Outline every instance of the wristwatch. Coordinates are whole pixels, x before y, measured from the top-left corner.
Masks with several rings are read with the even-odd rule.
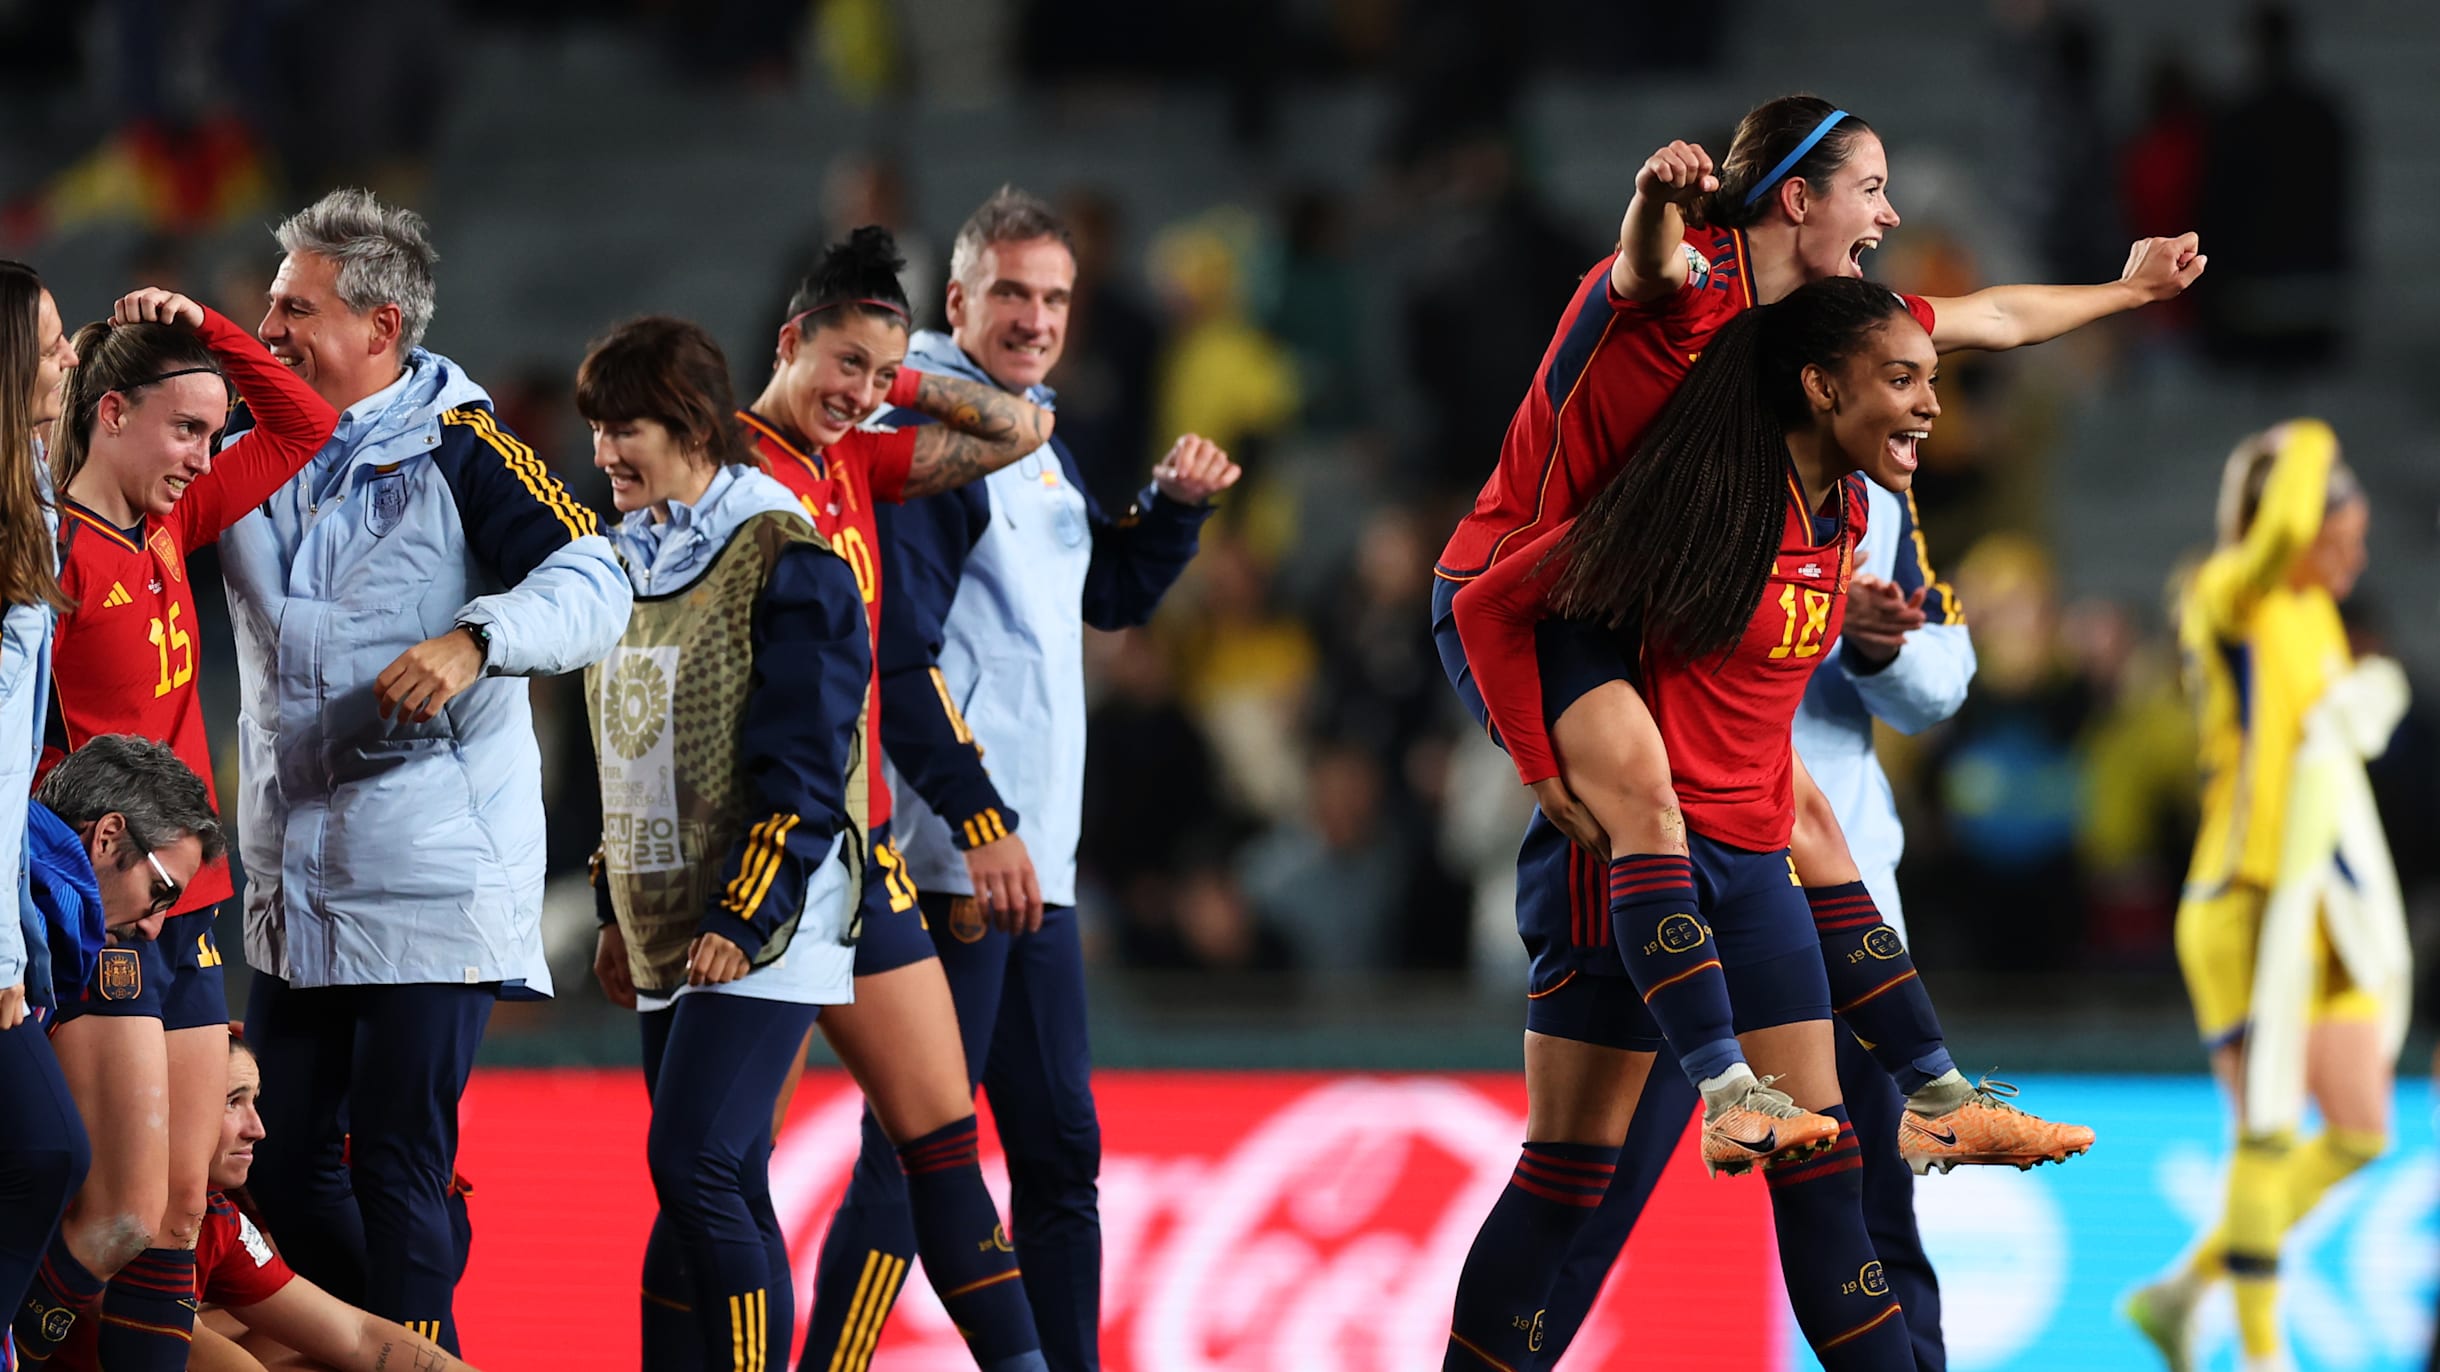
[[[454,627],[464,632],[473,640],[482,656],[483,662],[487,667],[492,640],[488,627],[479,623],[467,621],[460,621]]]

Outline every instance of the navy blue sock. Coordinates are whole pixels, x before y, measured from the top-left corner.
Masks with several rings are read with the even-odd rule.
[[[1830,984],[1833,1009],[1896,1081],[1902,1094],[1909,1094],[1954,1068],[1935,1009],[1900,936],[1883,919],[1866,886],[1860,881],[1834,886],[1806,888]]]
[[[1877,1372],[1914,1367],[1914,1356],[1906,1322],[1866,1231],[1861,1202],[1861,1152],[1844,1105],[1817,1111],[1839,1123],[1841,1129],[1831,1150],[1766,1170],[1785,1287],[1799,1326],[1826,1372]]]
[[[196,1306],[196,1255],[190,1250],[147,1248],[111,1278],[103,1300],[98,1346],[101,1365],[115,1372],[184,1372],[191,1348]]]
[[[1700,917],[1690,858],[1683,855],[1631,855],[1614,859],[1609,868],[1609,903],[1615,944],[1633,982],[1690,1079],[1698,1084],[1745,1060],[1735,1037],[1729,993],[1711,930]]]
[[[1024,1355],[1040,1366],[1040,1345],[1014,1249],[980,1174],[976,1118],[970,1115],[898,1147],[925,1273],[979,1365],[988,1369],[1025,1366]]]
[[[1483,1223],[1460,1275],[1443,1372],[1526,1367],[1544,1346],[1545,1307],[1552,1284],[1571,1242],[1600,1204],[1617,1166],[1620,1149],[1596,1145],[1527,1142],[1509,1184]]]
[[[868,1372],[881,1331],[916,1255],[915,1230],[908,1203],[906,1174],[892,1146],[868,1109],[862,1114],[862,1148],[845,1196],[832,1217],[819,1254],[814,1297],[798,1372]]]
[[[22,1366],[37,1367],[44,1365],[68,1339],[79,1319],[97,1319],[106,1289],[103,1281],[93,1276],[71,1252],[63,1236],[55,1235],[13,1320],[12,1330]]]
[[[1664,1045],[1646,1078],[1615,1172],[1601,1202],[1574,1239],[1547,1296],[1544,1342],[1533,1367],[1556,1367],[1582,1325],[1668,1163],[1685,1138],[1689,1118],[1700,1109],[1701,1100]]]

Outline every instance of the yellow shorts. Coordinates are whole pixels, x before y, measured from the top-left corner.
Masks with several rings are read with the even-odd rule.
[[[2249,1019],[2258,943],[2267,894],[2250,886],[2230,886],[2213,895],[2185,898],[2176,913],[2175,945],[2204,1044],[2214,1049],[2242,1038]],[[2325,932],[2317,927],[2314,940],[2315,976],[2312,1020],[2370,1020],[2379,1016],[2379,1004],[2369,992],[2355,985],[2331,950]]]

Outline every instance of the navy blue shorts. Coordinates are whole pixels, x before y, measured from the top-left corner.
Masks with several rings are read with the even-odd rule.
[[[1632,667],[1614,634],[1598,625],[1572,620],[1546,620],[1536,626],[1536,645],[1545,724],[1552,724],[1576,701],[1608,681],[1634,681]],[[1498,742],[1454,621],[1453,602],[1463,583],[1435,579],[1432,634],[1446,674],[1471,717]]]
[[[1570,842],[1537,811],[1519,853],[1517,910],[1519,930],[1530,957],[1527,1028],[1534,1032],[1629,1051],[1655,1051],[1664,1041],[1617,954],[1608,918],[1606,867]],[[1717,944],[1738,1033],[1829,1017],[1829,989],[1811,911],[1784,849],[1757,854],[1690,833],[1689,845],[1700,909]]]
[[[166,919],[158,941],[168,968],[169,984],[161,1005],[165,1031],[226,1026],[230,1018],[225,993],[224,970],[214,931],[218,906]]]
[[[95,973],[82,987],[61,990],[51,1028],[88,1015],[131,1018],[162,1018],[173,978],[160,946],[156,940],[134,939],[126,943],[112,943],[101,950]]]
[[[885,824],[872,828],[861,898],[862,929],[855,950],[854,975],[861,977],[886,972],[937,956],[915,886]]]
[[[1714,938],[1727,981],[1737,1032],[1830,1017],[1830,994],[1818,936],[1809,905],[1786,848],[1763,852],[1741,849],[1689,831],[1689,846],[1699,906]]]

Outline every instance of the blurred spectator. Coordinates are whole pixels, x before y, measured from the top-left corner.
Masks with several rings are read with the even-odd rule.
[[[1146,931],[1166,928],[1177,899],[1177,881],[1193,850],[1223,847],[1233,837],[1229,806],[1222,795],[1212,749],[1179,702],[1167,660],[1148,630],[1131,630],[1116,635],[1088,635],[1091,676],[1103,694],[1088,716],[1088,747],[1079,864],[1091,884],[1109,893],[1119,910],[1119,954],[1130,963],[1147,956]]]
[[[1345,569],[1323,623],[1321,680],[1315,710],[1317,732],[1367,749],[1394,777],[1406,767],[1406,749],[1435,732],[1445,718],[1448,689],[1426,618],[1416,609],[1429,601],[1431,560],[1437,551],[1411,512],[1393,506],[1374,511],[1364,526],[1351,567]]]
[[[1070,189],[1059,207],[1073,237],[1078,271],[1065,352],[1053,379],[1057,392],[1057,432],[1077,459],[1086,485],[1106,510],[1124,511],[1140,489],[1145,462],[1153,457],[1151,427],[1156,361],[1161,351],[1161,332],[1154,313],[1121,265],[1122,213],[1113,196],[1094,186]]]
[[[1293,949],[1276,927],[1257,916],[1240,885],[1224,866],[1200,863],[1184,873],[1177,884],[1173,912],[1165,919],[1131,924],[1122,936],[1122,955],[1129,966],[1145,970],[1164,970],[1206,973],[1284,973],[1294,967]]]
[[[1285,250],[1278,299],[1270,317],[1273,330],[1293,353],[1304,402],[1302,418],[1307,429],[1333,433],[1368,421],[1368,392],[1363,383],[1358,274],[1347,247],[1347,206],[1335,192],[1319,187],[1307,187],[1291,196],[1285,210]]]
[[[1419,853],[1386,813],[1382,770],[1372,751],[1335,740],[1315,748],[1308,765],[1301,804],[1247,850],[1239,869],[1255,910],[1294,946],[1299,967],[1312,974],[1337,975],[1398,964]]]
[[[1258,241],[1258,225],[1242,211],[1222,210],[1162,230],[1149,253],[1152,276],[1169,314],[1173,332],[1160,369],[1154,427],[1158,434],[1198,433],[1226,449],[1258,480],[1261,441],[1278,433],[1294,419],[1300,389],[1292,361],[1283,346],[1254,322],[1247,300],[1246,268]]]
[[[2061,651],[2054,575],[2049,557],[2023,535],[2002,533],[1979,541],[1957,565],[1953,580],[1970,617],[1980,667],[1966,703],[1932,744],[1927,764],[1940,816],[1928,842],[1909,842],[1907,890],[1924,892],[1924,916],[1945,926],[1926,946],[1970,950],[1981,967],[2017,972],[2065,969],[2072,964],[2084,938],[2084,910],[2075,847],[2082,789],[2075,744],[2091,712],[2090,688],[2070,671]]]
[[[2089,15],[2076,8],[2025,7],[2034,20],[2024,32],[2008,36],[2007,51],[2017,56],[2031,118],[2022,129],[2029,136],[2033,173],[2024,191],[2031,196],[2037,248],[2051,279],[2075,282],[2112,280],[2121,272],[2124,245],[2118,242],[2119,216],[2109,197],[2110,140],[2103,121],[2101,33]]]
[[[2172,966],[2171,925],[2192,847],[2195,826],[2197,745],[2193,717],[2176,681],[2175,650],[2164,638],[2145,635],[2124,607],[2090,600],[2071,607],[2065,618],[2064,641],[2097,708],[2080,741],[2084,782],[2078,847],[2093,901],[2088,950],[2115,965]]]
[[[2351,283],[2359,249],[2356,224],[2358,160],[2352,131],[2335,97],[2311,80],[2299,66],[2300,35],[2294,12],[2283,4],[2264,4],[2248,20],[2251,86],[2228,104],[2211,127],[2199,225],[2211,262],[2212,288],[2195,296],[2208,354],[2224,362],[2271,369],[2325,365],[2335,360],[2343,344]],[[2293,196],[2265,194],[2264,170],[2279,167],[2309,168],[2313,193]]]
[[[1508,143],[1490,136],[1470,141],[1450,154],[1444,204],[1432,205],[1427,220],[1436,241],[1428,250],[1428,264],[1406,287],[1401,320],[1407,370],[1424,403],[1421,476],[1435,486],[1472,493],[1491,472],[1510,421],[1572,293],[1601,253],[1571,233],[1517,173]]]
[[[2174,53],[2156,56],[2148,72],[2144,121],[2120,150],[2117,181],[2123,237],[2171,236],[2197,229],[2201,222],[2202,189],[2208,143],[2208,113],[2191,69]],[[2191,333],[2195,325],[2194,297],[2183,296],[2142,312],[2135,324],[2154,335]]]
[[[1188,708],[1217,755],[1223,793],[1243,808],[1270,819],[1293,812],[1304,783],[1305,746],[1301,736],[1319,657],[1312,634],[1272,595],[1266,570],[1244,540],[1225,529],[1207,525],[1201,554],[1172,596],[1161,622],[1175,633]]]
[[[845,240],[854,228],[870,224],[889,229],[907,266],[898,274],[917,327],[930,327],[941,323],[940,305],[945,287],[947,262],[935,243],[916,225],[901,159],[893,151],[875,149],[840,154],[832,159],[822,175],[821,220],[791,248],[782,263],[782,279],[771,299],[788,299],[808,269],[829,245]]]
[[[2175,53],[2163,53],[2153,59],[2147,74],[2144,118],[2119,155],[2118,190],[2125,237],[2176,235],[2194,229],[2199,222],[2208,133],[2208,113],[2191,68]],[[2145,311],[2146,318],[2160,311]]]

